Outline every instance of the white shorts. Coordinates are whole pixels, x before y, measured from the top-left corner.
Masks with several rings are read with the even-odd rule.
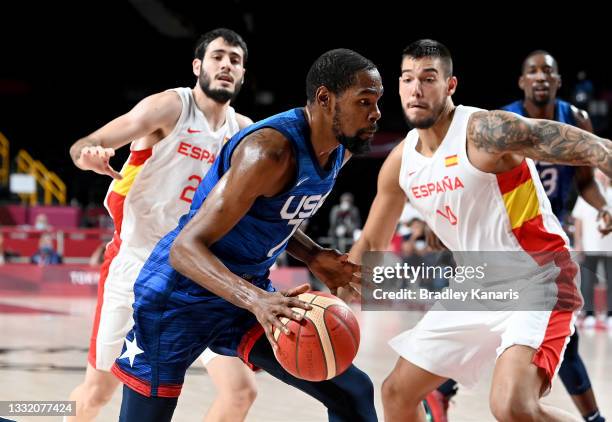
[[[481,379],[482,373],[493,366],[496,359],[508,348],[514,345],[525,345],[537,350],[532,362],[545,371],[550,381],[557,372],[562,360],[565,348],[574,329],[575,313],[567,311],[429,311],[413,329],[404,332],[390,340],[389,344],[400,356],[412,363],[438,376],[454,379],[466,387],[472,387]]]
[[[133,290],[135,282],[144,263],[142,260],[126,253],[124,248],[118,253],[115,245],[112,241],[107,248],[104,261],[101,268],[98,289],[98,298],[88,357],[89,363],[96,369],[108,372],[121,352],[125,337],[133,325],[133,309],[134,295]],[[205,366],[218,355],[207,348],[200,357]]]
[[[219,356],[221,356],[210,349],[206,348],[202,354],[200,355],[200,359],[203,365],[206,366],[215,358]]]

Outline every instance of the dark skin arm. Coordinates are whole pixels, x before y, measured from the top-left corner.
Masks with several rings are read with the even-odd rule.
[[[346,284],[350,283],[359,283],[360,277],[361,266],[348,261],[349,256],[334,249],[324,248],[317,244],[304,233],[298,229],[289,242],[286,250],[289,254],[307,264],[311,272],[320,280],[325,283],[332,293],[336,295],[338,287],[347,286],[350,290],[354,289]]]
[[[579,192],[585,201],[598,210],[600,210],[607,205],[605,200],[597,184],[594,179],[593,171],[590,167],[580,167],[576,168],[576,173],[574,178]]]
[[[588,167],[580,167],[576,169],[575,180],[580,194],[584,200],[594,208],[598,210],[598,215],[597,219],[601,221],[599,228],[600,233],[604,236],[612,232],[612,215],[604,198],[596,182],[595,182],[592,169]]]
[[[336,295],[339,287],[346,286],[351,291],[355,290],[352,286],[348,286],[348,283],[359,283],[360,277],[361,266],[350,262],[348,254],[343,254],[334,249],[323,248],[310,239],[302,230],[298,229],[288,243],[286,251],[295,258],[307,264],[311,272],[321,281],[326,284],[332,293]],[[352,155],[347,149],[345,152],[343,166],[348,162]]]
[[[577,168],[574,177],[579,193],[586,202],[599,211],[598,219],[604,223],[598,229],[604,236],[612,232],[612,216],[606,207],[607,203],[595,181],[592,168],[582,166]],[[572,110],[577,126],[589,132],[593,133],[593,127],[587,112],[572,106]]]
[[[273,326],[288,334],[288,330],[281,323],[279,317],[285,317],[298,320],[302,317],[290,308],[311,309],[309,305],[295,298],[278,293],[267,292],[255,286],[232,273],[210,250],[210,246],[227,234],[247,212],[259,196],[273,196],[285,189],[294,178],[295,162],[290,144],[280,133],[271,129],[261,129],[248,136],[235,150],[230,168],[210,193],[195,216],[184,228],[177,237],[170,252],[170,263],[178,271],[203,287],[238,307],[246,309],[254,314],[262,326],[273,348],[278,348],[272,333]],[[303,286],[289,293],[298,294],[307,290],[308,286]]]

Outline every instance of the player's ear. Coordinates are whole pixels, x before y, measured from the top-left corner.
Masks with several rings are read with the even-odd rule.
[[[329,108],[331,99],[331,94],[329,90],[325,86],[321,86],[317,89],[315,98],[317,102],[321,107],[325,109]]]
[[[525,84],[525,78],[521,75],[518,80],[518,85],[521,90],[524,90]]]
[[[458,83],[458,79],[455,76],[451,76],[449,79],[448,88],[447,92],[448,96],[452,96],[455,92],[457,88]]]
[[[198,77],[199,77],[201,70],[202,61],[200,59],[196,58],[195,58],[192,63],[192,67],[194,75]]]
[[[558,75],[558,87],[559,89],[562,85],[562,79],[561,75]]]

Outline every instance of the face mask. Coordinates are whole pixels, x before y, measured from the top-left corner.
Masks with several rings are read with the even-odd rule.
[[[340,208],[342,211],[346,211],[349,210],[350,206],[350,203],[346,202],[341,202],[340,207]]]
[[[47,226],[44,222],[38,222],[35,224],[35,228],[38,230],[45,230]]]
[[[339,237],[344,237],[346,234],[347,230],[345,226],[344,225],[340,225],[336,227],[336,236]]]
[[[44,254],[49,255],[53,253],[54,252],[53,248],[48,246],[45,246],[41,248],[41,252]]]
[[[400,236],[406,236],[412,233],[412,230],[406,225],[402,225],[404,224],[400,225],[397,231]]]

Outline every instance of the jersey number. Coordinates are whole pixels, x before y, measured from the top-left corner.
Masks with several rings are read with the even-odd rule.
[[[191,192],[195,192],[198,186],[202,180],[202,177],[195,175],[191,175],[188,179],[188,185],[183,190],[180,196],[180,199],[186,202],[191,203],[193,199],[193,194],[188,195]]]
[[[436,210],[437,214],[448,220],[451,225],[456,225],[458,221],[457,217],[453,212],[450,207],[450,206],[446,205],[444,211],[439,210]]]
[[[540,171],[540,178],[543,186],[545,189],[547,197],[552,194],[556,191],[557,187],[558,179],[558,169],[555,167],[548,167]]]
[[[286,242],[290,239],[297,230],[304,220],[305,219],[301,219],[297,218],[299,219],[293,219],[288,221],[288,225],[293,227],[290,233],[287,237],[274,247],[270,249],[267,255],[267,257],[272,257],[277,250]]]

